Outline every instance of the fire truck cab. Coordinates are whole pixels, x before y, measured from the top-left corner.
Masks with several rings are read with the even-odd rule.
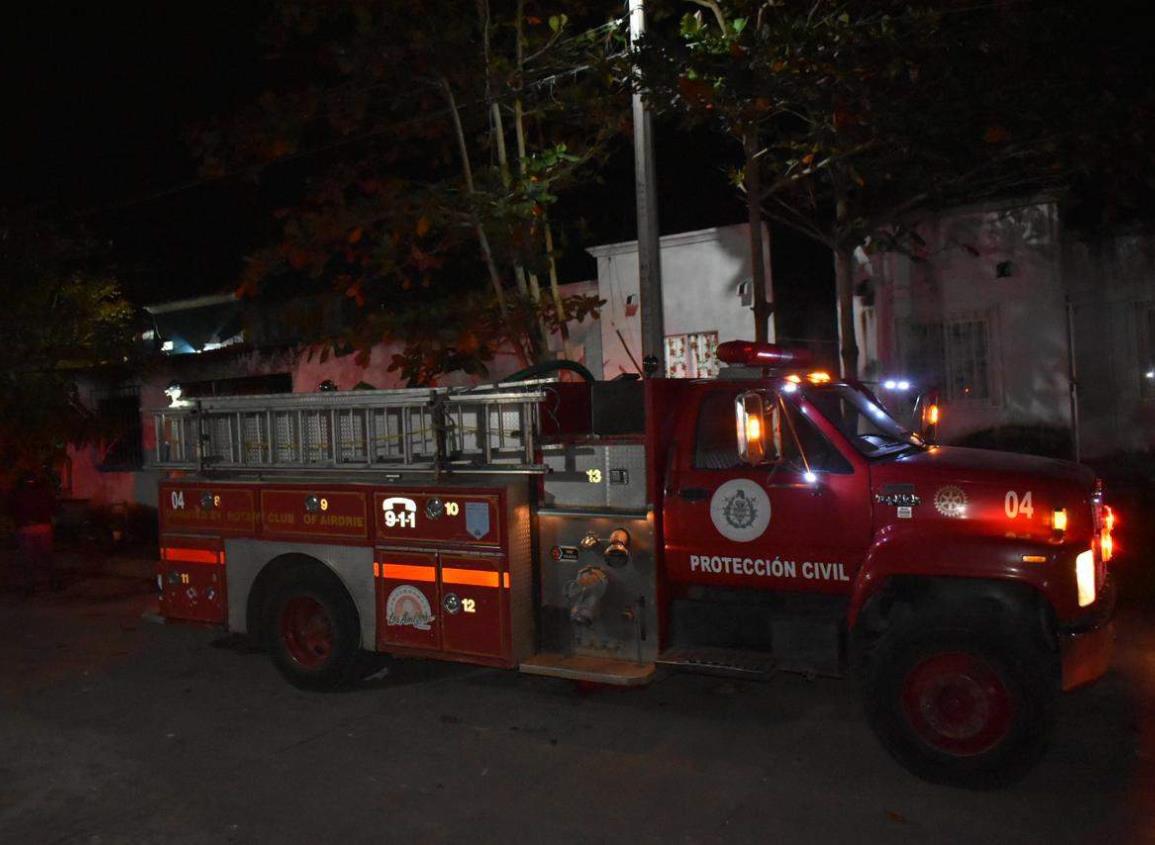
[[[1092,472],[1074,463],[933,445],[893,420],[864,385],[801,369],[801,356],[776,346],[741,342],[721,345],[718,356],[731,365],[719,379],[562,382],[539,377],[474,388],[341,392],[214,399],[156,411],[156,464],[168,471],[160,486],[160,602],[166,618],[223,626],[262,641],[289,682],[313,690],[348,684],[365,675],[365,653],[453,660],[602,684],[642,685],[667,667],[759,678],[778,670],[854,678],[860,685],[869,722],[893,757],[924,779],[969,786],[999,785],[1025,772],[1044,750],[1057,693],[1096,679],[1108,669],[1112,637],[1112,513]]]

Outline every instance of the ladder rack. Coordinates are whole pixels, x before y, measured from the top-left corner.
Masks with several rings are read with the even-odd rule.
[[[153,465],[162,468],[261,473],[265,472],[327,470],[403,473],[544,473],[546,467],[534,462],[539,426],[539,406],[552,379],[462,388],[441,388],[281,394],[200,399],[153,412],[156,440]]]

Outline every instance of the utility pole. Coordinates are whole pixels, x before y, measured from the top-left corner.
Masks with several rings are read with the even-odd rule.
[[[638,237],[639,274],[643,365],[649,376],[663,377],[665,372],[664,349],[664,321],[661,277],[659,231],[657,209],[656,174],[653,155],[651,117],[640,92],[635,91],[632,98],[635,160],[635,181]],[[631,48],[645,32],[645,22],[643,0],[629,0]]]

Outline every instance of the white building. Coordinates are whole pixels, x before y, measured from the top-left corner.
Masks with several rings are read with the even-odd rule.
[[[669,235],[660,239],[667,373],[672,376],[703,377],[717,374],[716,346],[723,341],[754,338],[748,226],[744,224]],[[594,246],[587,251],[597,259],[597,293],[605,302],[600,314],[602,371],[607,380],[624,373],[637,373],[642,368],[638,249],[636,241]],[[771,280],[769,239],[763,231],[763,250],[767,283],[767,299],[773,301]],[[769,338],[773,340],[773,320]]]
[[[858,265],[856,331],[860,349],[860,375],[867,379],[899,375],[941,390],[944,417],[940,435],[947,442],[978,432],[1010,426],[1033,426],[1078,433],[1082,458],[1153,448],[1155,437],[1155,237],[1138,231],[1086,240],[1062,228],[1055,203],[1044,201],[958,209],[921,223],[916,229],[922,241],[912,255],[892,252],[874,255]]]

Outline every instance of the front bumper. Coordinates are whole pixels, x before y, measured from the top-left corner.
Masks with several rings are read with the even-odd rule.
[[[1116,594],[1113,582],[1109,578],[1101,590],[1099,599],[1091,609],[1091,613],[1081,618],[1077,624],[1060,630],[1058,637],[1061,660],[1061,685],[1064,692],[1096,681],[1108,671],[1114,651],[1115,633],[1113,619],[1116,600]]]

